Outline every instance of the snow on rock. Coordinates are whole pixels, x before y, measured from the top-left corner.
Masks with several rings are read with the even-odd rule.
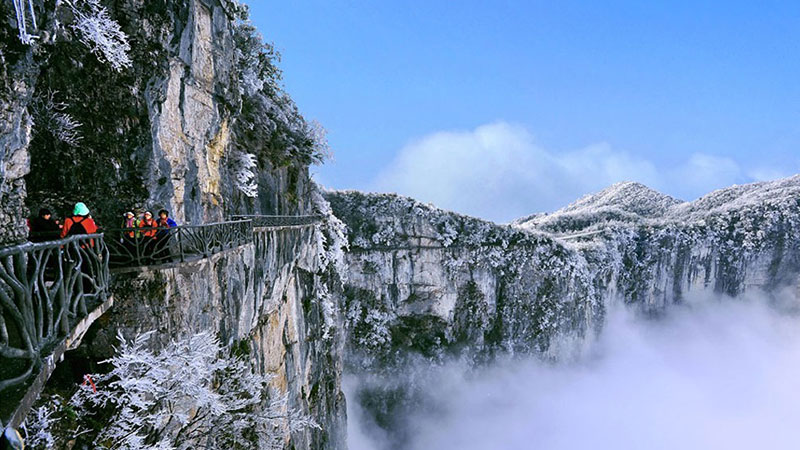
[[[607,304],[618,300],[647,313],[659,313],[671,305],[686,302],[693,292],[708,291],[734,296],[753,289],[776,296],[787,289],[800,293],[800,176],[782,180],[721,189],[693,202],[683,202],[636,183],[619,183],[599,193],[588,196],[552,214],[531,216],[506,226],[446,211],[395,194],[368,194],[352,191],[330,191],[326,193],[335,214],[346,224],[350,248],[345,257],[348,269],[344,308],[352,364],[382,366],[412,354],[435,358],[456,350],[473,356],[501,352],[531,352],[555,358],[580,347],[584,339],[601,329]]]
[[[793,207],[796,214],[797,210],[797,202],[800,198],[800,174],[793,177],[772,181],[733,186],[715,191],[692,202],[674,206],[670,210],[670,217],[674,220],[698,220],[710,215],[734,211],[741,211],[757,209],[765,206],[790,211]]]
[[[377,367],[399,362],[412,353],[437,358],[462,348],[470,355],[491,351],[557,354],[565,343],[582,341],[602,320],[602,305],[583,256],[546,234],[527,231],[449,212],[395,194],[366,194],[354,191],[326,192],[334,212],[347,225],[350,248],[346,255],[348,270],[343,303],[352,364]]]
[[[571,232],[587,228],[598,223],[619,221],[626,222],[637,222],[647,218],[661,218],[673,207],[684,202],[667,195],[658,192],[642,184],[634,182],[621,182],[597,193],[587,195],[575,202],[551,214],[539,214],[517,220],[513,224],[528,228],[557,232]]]

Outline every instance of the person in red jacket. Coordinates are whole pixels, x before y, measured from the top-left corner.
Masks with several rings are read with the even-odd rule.
[[[95,222],[91,216],[88,208],[82,201],[75,204],[72,217],[67,217],[61,230],[61,239],[69,236],[85,234],[97,234],[98,228]]]
[[[155,263],[154,253],[156,250],[156,235],[158,225],[151,212],[149,211],[144,213],[143,219],[139,221],[139,227],[141,230],[141,234],[140,232],[143,257],[141,262],[148,265]]]
[[[146,238],[155,239],[158,225],[151,212],[149,211],[144,213],[143,219],[139,223],[139,228],[142,228],[141,236]]]

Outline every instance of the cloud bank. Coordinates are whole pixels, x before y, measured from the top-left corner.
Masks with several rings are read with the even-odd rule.
[[[371,428],[355,401],[348,402],[352,450],[381,449],[451,449],[468,450],[501,449],[507,450],[548,449],[710,449],[795,448],[800,439],[800,318],[779,314],[763,306],[764,301],[706,300],[687,310],[679,310],[663,321],[640,321],[621,311],[612,312],[600,342],[583,358],[570,364],[548,365],[531,360],[500,363],[486,370],[469,371],[457,364],[429,370],[420,378],[426,404],[410,408],[407,426],[411,431],[404,442],[386,441],[386,434]],[[358,382],[350,380],[348,399]]]
[[[399,151],[394,161],[378,175],[372,186],[373,190],[395,192],[425,201],[447,209],[503,222],[536,212],[553,211],[568,204],[586,194],[600,190],[618,181],[638,181],[663,192],[689,201],[715,189],[731,185],[791,175],[794,168],[744,168],[733,159],[697,153],[674,167],[659,167],[649,160],[600,144],[569,152],[550,151],[536,144],[534,137],[523,127],[503,122],[482,125],[471,131],[434,133],[408,145]]]

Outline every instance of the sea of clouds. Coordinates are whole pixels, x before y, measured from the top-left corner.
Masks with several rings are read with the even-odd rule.
[[[765,298],[721,299],[710,296],[693,300],[689,306],[674,309],[661,319],[643,319],[620,307],[611,311],[601,337],[577,359],[548,364],[532,358],[508,360],[477,370],[456,362],[442,366],[409,368],[418,392],[418,404],[409,404],[395,426],[403,429],[403,433],[386,432],[354,400],[366,377],[350,375],[345,387],[348,396],[349,442],[351,450],[422,449],[617,449],[788,449],[800,446],[800,317],[788,309],[768,306]]]

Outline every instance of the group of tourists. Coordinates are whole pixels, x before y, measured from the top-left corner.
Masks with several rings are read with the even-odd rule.
[[[146,260],[169,260],[171,257],[168,245],[171,237],[170,228],[177,227],[177,223],[170,217],[167,210],[163,209],[158,212],[158,218],[154,218],[150,211],[146,211],[139,218],[131,211],[126,212],[123,219],[121,241],[130,254],[142,256],[142,249],[146,254]],[[136,252],[138,247],[140,251]]]
[[[46,208],[40,209],[38,216],[28,221],[29,233],[29,240],[32,242],[41,242],[59,239],[74,235],[89,234],[93,234],[98,232],[98,227],[94,220],[91,216],[88,208],[82,201],[75,204],[72,215],[66,218],[62,224],[52,216],[52,212]]]
[[[136,218],[136,215],[131,211],[126,212],[123,219],[122,226],[125,235],[132,238],[136,237],[157,238],[168,234],[169,228],[176,227],[177,223],[170,217],[167,210],[163,209],[159,211],[158,219],[155,219],[150,211],[144,212],[140,218]]]
[[[132,255],[142,256],[143,251],[160,259],[168,258],[168,245],[170,238],[170,228],[177,227],[177,223],[169,216],[169,212],[165,209],[161,209],[156,219],[149,210],[142,213],[138,216],[132,211],[125,212],[120,228],[119,235],[113,237],[119,239],[120,244]],[[75,235],[99,233],[99,229],[88,208],[84,203],[79,202],[74,205],[72,215],[64,219],[63,224],[54,218],[51,211],[46,208],[40,209],[38,216],[28,221],[29,231],[29,241],[34,242],[41,242],[55,240]]]

